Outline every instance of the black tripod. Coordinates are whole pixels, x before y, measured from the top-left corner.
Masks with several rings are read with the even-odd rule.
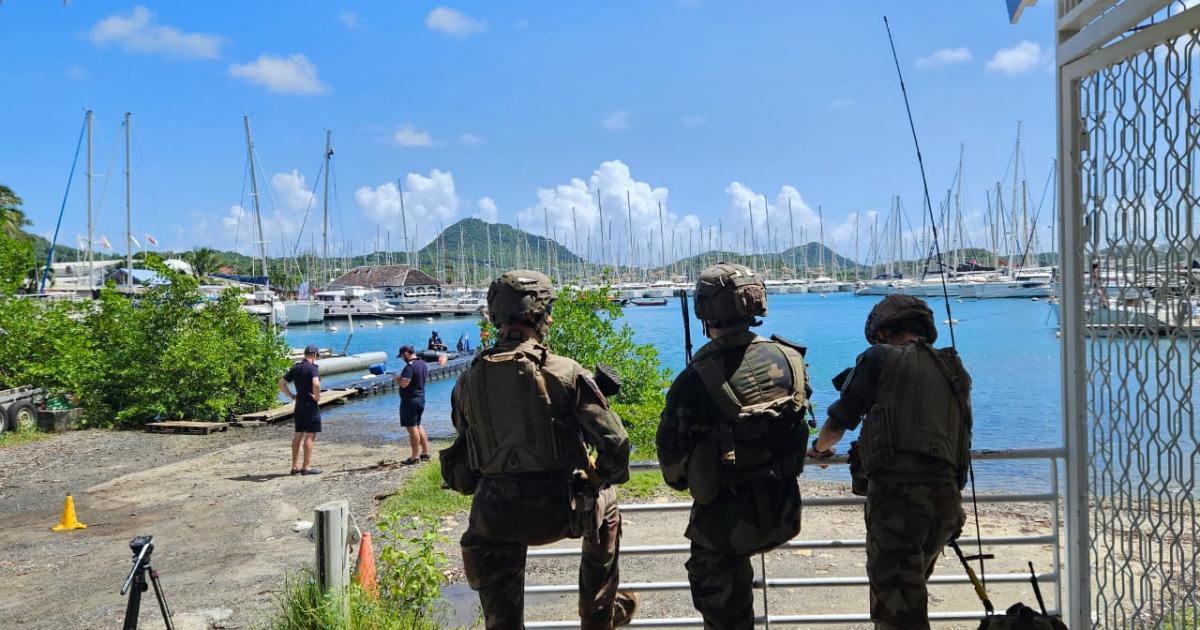
[[[138,536],[130,542],[130,547],[134,555],[133,566],[120,591],[122,595],[128,594],[128,599],[123,630],[137,630],[142,593],[152,584],[164,620],[165,630],[174,630],[168,605],[159,580],[159,573],[151,566],[150,559],[154,546],[150,535]]]

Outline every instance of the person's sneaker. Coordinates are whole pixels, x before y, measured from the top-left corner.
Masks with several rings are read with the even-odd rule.
[[[430,461],[430,455],[426,453],[427,454],[424,454],[420,455],[420,461],[425,462]]]
[[[297,468],[295,468],[290,470],[290,475],[296,475],[301,473],[301,469]]]
[[[613,604],[613,628],[629,625],[632,620],[640,604],[640,596],[634,591],[625,590],[623,591],[618,591]]]
[[[300,471],[300,475],[316,475],[322,472],[320,469],[314,468],[308,468]]]

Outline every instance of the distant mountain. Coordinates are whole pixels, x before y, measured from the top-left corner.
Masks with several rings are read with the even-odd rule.
[[[811,274],[824,265],[824,274],[851,272],[864,266],[838,254],[828,247],[822,247],[819,243],[811,242],[807,244],[786,249],[782,252],[757,255],[750,255],[727,251],[710,251],[675,261],[668,266],[673,270],[694,270],[719,262],[732,262],[745,265],[759,271],[774,270],[781,272],[775,275],[788,275],[799,276],[801,272],[807,271]]]

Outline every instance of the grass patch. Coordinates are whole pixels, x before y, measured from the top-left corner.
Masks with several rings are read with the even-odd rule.
[[[419,466],[417,471],[404,482],[399,492],[386,500],[379,509],[382,516],[395,515],[402,517],[422,516],[427,517],[439,517],[460,513],[470,509],[471,497],[462,495],[452,490],[442,488],[442,480],[439,461],[435,459],[430,462]]]
[[[337,602],[323,594],[313,578],[312,570],[306,569],[288,575],[285,579],[283,591],[278,595],[276,603],[277,608],[273,620],[266,626],[266,630],[436,630],[442,626],[437,620],[422,612],[398,610],[369,596],[356,584],[351,585],[349,592],[348,618]]]
[[[618,497],[623,498],[648,499],[658,496],[666,495],[675,499],[685,500],[690,496],[685,492],[678,491],[669,487],[663,480],[661,473],[655,469],[646,471],[635,471],[631,473],[629,482],[618,486]]]
[[[50,438],[50,434],[34,430],[24,430],[22,431],[11,431],[0,433],[0,448],[5,448],[39,441]]]

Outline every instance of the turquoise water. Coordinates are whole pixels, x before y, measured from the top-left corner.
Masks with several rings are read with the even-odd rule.
[[[1060,410],[1060,344],[1055,334],[1056,326],[1046,301],[1008,300],[958,301],[951,299],[957,346],[974,381],[975,448],[1023,448],[1062,445]],[[769,296],[769,315],[758,331],[762,335],[778,334],[807,347],[818,418],[837,395],[829,380],[844,368],[852,365],[856,355],[867,347],[862,333],[865,316],[880,298],[840,293],[824,297],[814,294]],[[357,322],[348,351],[354,352],[382,350],[394,358],[397,347],[407,342],[423,348],[431,330],[436,330],[451,347],[463,332],[478,340],[478,326],[471,317],[399,322]],[[638,341],[656,345],[665,365],[675,373],[684,365],[682,324],[677,300],[663,307],[628,307],[623,318],[632,328]],[[363,399],[324,413],[327,423],[351,413],[369,430],[388,440],[401,438],[397,414],[398,398],[393,394]],[[1013,483],[1036,479],[1043,488],[1050,469],[1046,462],[1000,462],[984,464],[978,470],[981,488],[1011,488]],[[424,424],[432,437],[451,435],[449,402],[452,380],[429,384]],[[346,342],[346,321],[338,321],[339,332],[333,334],[320,327],[298,327],[287,330],[287,342],[295,348],[310,343],[339,348]],[[931,300],[939,326],[939,346],[950,344],[944,300]],[[330,387],[360,380],[360,373],[330,376],[323,380]],[[833,469],[823,472],[807,471],[818,476],[841,479],[846,471]],[[702,344],[699,323],[692,320],[695,348]],[[399,368],[402,362],[391,357],[388,369]]]

